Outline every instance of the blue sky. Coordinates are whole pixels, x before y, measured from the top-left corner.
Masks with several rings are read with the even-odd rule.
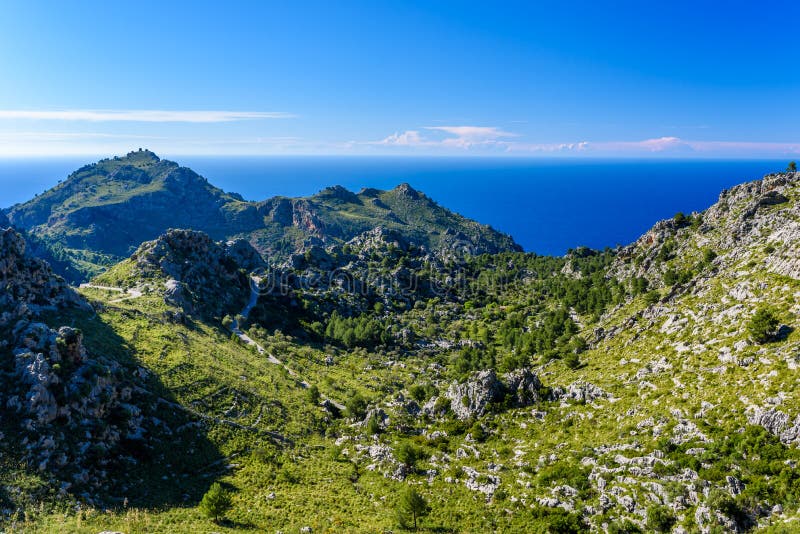
[[[0,156],[112,155],[143,146],[168,154],[354,154],[685,157],[759,158],[800,156],[800,80],[797,2],[474,2],[83,2],[5,1],[0,11]]]

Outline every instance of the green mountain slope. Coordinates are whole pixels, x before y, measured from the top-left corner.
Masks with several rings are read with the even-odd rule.
[[[800,515],[800,400],[796,395],[800,349],[797,327],[800,310],[800,173],[774,175],[730,189],[707,211],[660,222],[634,244],[614,251],[573,250],[563,259],[509,251],[482,255],[433,254],[405,240],[405,234],[380,226],[343,242],[308,248],[307,254],[279,267],[264,267],[245,243],[215,243],[202,232],[174,231],[144,245],[79,291],[98,313],[80,323],[87,345],[100,347],[111,331],[128,355],[159,382],[174,411],[191,419],[194,431],[220,456],[219,469],[200,470],[206,483],[188,476],[192,454],[169,454],[166,466],[150,463],[139,470],[144,480],[165,476],[186,494],[186,506],[176,506],[164,488],[131,498],[130,509],[99,502],[80,513],[27,510],[26,531],[199,531],[370,532],[402,529],[397,513],[403,492],[413,487],[431,507],[420,529],[443,532],[739,532],[754,530],[792,532]],[[337,205],[336,213],[361,213],[364,197],[378,198],[397,213],[408,191],[351,193],[333,188],[311,202]],[[195,504],[212,479],[220,481],[232,496],[232,507],[216,525]],[[317,219],[312,225],[333,225],[337,219]],[[36,470],[18,469],[17,480]],[[152,506],[163,491],[164,507]]]
[[[154,239],[170,228],[183,228],[203,231],[214,239],[244,238],[274,263],[285,260],[292,254],[314,245],[341,243],[378,226],[387,226],[402,232],[419,245],[433,249],[455,244],[480,252],[520,250],[510,237],[448,211],[406,185],[387,191],[368,190],[356,195],[340,187],[329,188],[311,197],[294,199],[279,197],[260,202],[246,202],[240,196],[223,192],[189,169],[159,158],[151,152],[141,150],[122,157],[104,160],[79,169],[57,186],[29,201],[9,208],[5,214],[15,227],[26,232],[43,246],[61,274],[76,282],[96,274],[131,254],[142,242]]]

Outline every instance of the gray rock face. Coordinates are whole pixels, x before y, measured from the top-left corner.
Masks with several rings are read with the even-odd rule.
[[[541,400],[540,390],[542,386],[537,376],[528,369],[520,369],[506,374],[500,379],[493,370],[486,370],[475,373],[470,379],[463,383],[453,383],[443,396],[450,401],[450,407],[453,413],[460,419],[464,420],[484,415],[489,409],[491,404],[506,400],[510,396],[512,405],[520,407],[527,406]],[[432,399],[426,405],[424,409],[429,413],[436,404],[436,399]]]
[[[459,384],[452,384],[444,395],[451,400],[451,409],[458,419],[468,419],[472,417],[480,417],[486,413],[491,403],[502,400],[505,393],[505,387],[498,378],[493,370],[487,370],[476,373],[469,381]]]
[[[234,312],[244,306],[250,295],[250,281],[246,273],[265,266],[263,260],[254,248],[242,240],[219,243],[213,241],[206,233],[189,230],[170,230],[156,240],[142,244],[132,258],[136,261],[136,267],[145,278],[151,276],[168,276],[163,298],[169,303],[182,308],[185,312],[214,315],[221,315]]]
[[[569,385],[565,388],[554,388],[552,392],[552,398],[560,400],[566,400],[582,402],[589,402],[603,398],[608,398],[609,394],[597,386],[588,382],[579,381]]]
[[[780,441],[786,444],[796,444],[800,442],[800,416],[798,416],[791,422],[789,415],[773,408],[755,408],[748,417],[749,424],[759,425],[780,439]]]
[[[514,396],[517,406],[524,407],[535,403],[541,400],[540,392],[542,385],[537,375],[526,368],[512,371],[503,375],[503,379],[507,392]]]
[[[107,476],[106,467],[121,439],[144,435],[142,411],[133,404],[133,384],[119,363],[108,358],[89,355],[83,344],[83,335],[78,329],[65,326],[55,329],[42,322],[40,311],[69,308],[90,309],[89,305],[52,272],[46,263],[25,253],[25,244],[20,235],[10,229],[0,232],[0,331],[9,332],[2,344],[13,356],[13,368],[8,380],[0,375],[0,404],[5,415],[20,425],[15,436],[27,445],[20,452],[23,461],[76,487],[98,487]]]
[[[54,309],[61,306],[72,305],[78,307],[87,307],[86,303],[68,286],[64,280],[54,274],[48,264],[26,254],[26,243],[22,236],[12,229],[0,230],[0,328],[5,324],[10,324],[17,318],[46,309]]]

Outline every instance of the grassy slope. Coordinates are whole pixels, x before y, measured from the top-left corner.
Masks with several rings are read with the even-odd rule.
[[[218,478],[236,490],[229,523],[214,525],[192,507],[42,516],[22,527],[27,531],[78,532],[117,529],[127,532],[297,530],[373,532],[396,527],[392,508],[403,485],[415,484],[433,507],[425,528],[447,531],[536,531],[542,525],[530,511],[537,498],[551,497],[557,485],[579,486],[591,470],[603,477],[615,507],[590,519],[595,528],[624,516],[644,525],[645,519],[616,505],[629,496],[645,507],[689,500],[675,519],[690,532],[697,529],[691,493],[726,486],[725,476],[736,475],[752,489],[778,480],[760,473],[759,455],[767,451],[737,441],[748,426],[745,410],[781,393],[782,408],[793,416],[798,412],[796,360],[800,343],[800,333],[794,331],[785,340],[761,346],[746,343],[745,320],[762,302],[773,305],[787,324],[795,324],[800,306],[800,282],[759,268],[768,254],[760,244],[740,259],[725,260],[726,249],[695,278],[695,289],[666,302],[648,305],[642,295],[607,313],[599,323],[609,331],[616,325],[629,325],[580,356],[585,365],[571,371],[559,360],[539,364],[540,377],[547,386],[565,386],[581,380],[598,385],[614,397],[587,403],[559,402],[489,415],[482,420],[490,435],[483,443],[470,442],[465,429],[451,422],[412,421],[418,428],[448,430],[448,439],[410,438],[396,428],[402,417],[390,410],[394,427],[374,439],[346,422],[326,421],[324,411],[308,402],[307,391],[283,367],[272,364],[212,326],[164,325],[159,319],[165,307],[154,294],[108,307],[100,316],[128,343],[143,365],[156,372],[179,402],[210,416],[223,417],[236,401],[236,409],[225,416],[259,431],[276,431],[292,439],[296,446],[282,448],[253,430],[235,430],[224,424],[210,425],[209,438],[230,461],[232,468]],[[305,380],[318,386],[322,394],[343,402],[352,389],[384,406],[398,393],[421,381],[449,382],[448,375],[429,370],[432,359],[447,363],[449,353],[400,355],[308,345],[254,327],[250,335]],[[401,483],[384,476],[392,467],[378,465],[375,471],[366,470],[369,460],[358,460],[358,476],[354,475],[355,446],[383,443],[392,447],[409,438],[426,451],[416,473]],[[452,317],[437,328],[436,334],[454,340],[473,322],[495,328],[500,319],[484,320],[483,310],[466,311],[459,305],[442,305],[443,315]],[[697,264],[702,249],[724,237],[687,228],[677,233],[681,254],[671,262],[679,266]],[[465,487],[463,467],[501,478],[501,490],[490,499]],[[492,317],[524,308],[529,295],[525,286],[503,293],[504,307],[491,309]],[[601,492],[596,476],[576,499],[562,498],[562,502],[599,509]],[[428,311],[412,309],[396,319],[404,325],[426,325]],[[656,474],[627,465],[628,459],[652,455],[658,467]],[[761,519],[778,533],[784,520],[796,517],[797,502],[785,508],[786,516]],[[797,449],[772,443],[780,462],[800,460]],[[687,467],[697,472],[700,480],[687,483],[677,481]],[[84,290],[91,297],[105,301],[117,296],[96,290]],[[729,350],[741,363],[753,358],[747,366],[720,359]],[[748,457],[721,449],[733,441]],[[745,275],[749,294],[733,292]],[[778,486],[772,485],[767,495],[773,503],[778,499]],[[673,448],[666,444],[669,437],[686,441]],[[125,275],[111,272],[108,281],[125,280]],[[334,366],[324,364],[327,354],[334,356]],[[593,324],[582,335],[591,340]],[[793,202],[778,209],[796,210]],[[430,479],[426,469],[438,471]],[[459,448],[468,453],[457,459]]]

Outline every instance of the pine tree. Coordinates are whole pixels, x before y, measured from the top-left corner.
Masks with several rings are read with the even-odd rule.
[[[779,324],[779,320],[773,311],[765,307],[758,309],[749,322],[747,328],[751,338],[757,343],[762,344],[771,340],[775,334]]]
[[[208,517],[212,518],[216,522],[231,508],[231,498],[229,492],[224,489],[219,483],[214,483],[203,497],[199,505],[200,510]]]
[[[398,520],[403,528],[411,524],[416,532],[419,518],[426,516],[430,512],[430,508],[427,502],[414,488],[407,487],[401,495],[397,507]]]

